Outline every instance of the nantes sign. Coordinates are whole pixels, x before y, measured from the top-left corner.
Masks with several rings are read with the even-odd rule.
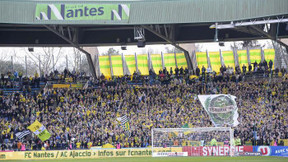
[[[61,21],[70,20],[92,20],[113,21],[128,21],[129,17],[130,9],[130,4],[37,4],[36,6],[35,19],[39,21],[43,20],[47,21],[52,20],[57,20]]]

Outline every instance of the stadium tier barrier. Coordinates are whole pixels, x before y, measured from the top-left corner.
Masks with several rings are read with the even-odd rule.
[[[4,152],[0,152],[0,160],[36,160],[57,159],[79,159],[94,158],[117,157],[151,157],[152,155],[152,149],[150,148],[129,148],[125,149],[110,149],[88,150],[70,150],[48,151],[34,151]],[[179,152],[183,151],[181,147],[175,147],[169,148],[171,147],[167,148],[161,148],[155,149],[159,152]]]
[[[125,149],[113,149],[79,150],[72,150],[38,151],[33,151],[5,152],[0,152],[0,160],[38,160],[61,159],[84,159],[88,158],[92,159],[114,157],[152,157],[152,148],[127,148]],[[153,148],[154,152],[160,152],[158,153],[169,152],[175,152],[179,153],[183,152],[187,152],[187,156],[227,156],[229,148],[229,146],[195,146],[197,147],[189,146],[184,146],[182,147]],[[288,157],[288,146],[236,146],[235,149],[239,154],[240,155],[249,156],[249,154],[240,154],[241,153],[261,153],[262,156],[284,156]]]

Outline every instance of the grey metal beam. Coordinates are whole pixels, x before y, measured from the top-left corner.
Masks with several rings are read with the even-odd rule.
[[[284,16],[280,17],[282,18],[273,19],[267,18],[269,19],[260,20],[254,19],[254,20],[237,22],[235,23],[236,22],[231,22],[228,24],[216,24],[218,25],[214,24],[209,27],[211,28],[224,29],[228,29],[237,27],[242,26],[249,26],[258,25],[267,24],[280,23],[284,23],[288,22],[288,18],[284,18]]]
[[[75,42],[66,37],[64,34],[58,33],[60,32],[55,29],[57,28],[53,28],[47,25],[44,25],[46,28],[55,34],[60,37],[67,42],[77,49],[85,54],[87,58],[90,70],[94,79],[96,79],[97,78],[96,73],[93,62],[91,56],[91,54],[79,46],[78,43]]]
[[[288,48],[288,45],[287,45],[280,40],[276,39],[276,35],[274,36],[273,36],[259,28],[260,27],[255,26],[251,26],[251,28],[252,28],[261,34],[269,38],[270,39],[274,40],[275,41],[281,45],[287,48]]]
[[[189,70],[193,70],[191,59],[190,59],[188,51],[181,47],[177,44],[176,43],[176,42],[172,40],[160,33],[156,31],[151,27],[143,25],[142,26],[143,28],[149,31],[162,39],[166,41],[172,45],[180,50],[182,50],[184,52],[188,67]],[[173,30],[172,30],[169,32],[173,32]]]
[[[109,61],[110,66],[110,70],[111,76],[114,76],[112,64],[111,53],[108,53]]]

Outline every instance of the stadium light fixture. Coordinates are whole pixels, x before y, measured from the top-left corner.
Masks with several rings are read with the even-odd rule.
[[[32,47],[28,47],[28,51],[30,52],[34,52],[34,48]]]
[[[225,45],[225,43],[223,42],[219,42],[219,46],[224,47]]]
[[[126,45],[122,45],[121,48],[121,50],[127,50],[127,46]]]
[[[137,47],[140,48],[144,48],[146,44],[144,40],[138,40]]]
[[[217,26],[218,28],[218,23],[215,23],[215,29],[214,27],[215,31],[214,41],[217,42],[218,42],[218,30]]]

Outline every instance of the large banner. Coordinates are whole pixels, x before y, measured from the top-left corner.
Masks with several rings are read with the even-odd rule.
[[[218,94],[220,95],[198,95],[198,97],[202,105],[206,111],[209,115],[211,120],[216,127],[221,127],[225,125],[232,126],[237,126],[239,123],[237,119],[239,115],[238,114],[238,110],[237,105],[235,100],[235,96],[223,94]]]
[[[188,152],[188,156],[229,156],[231,152],[243,153],[246,152],[253,152],[253,147],[251,146],[237,146],[233,147],[227,146],[184,146],[182,152]]]
[[[45,141],[49,139],[51,136],[47,129],[46,129],[44,125],[43,125],[37,120],[35,120],[35,122],[31,124],[28,128],[30,130],[36,135],[38,136],[38,137],[41,141]]]
[[[46,20],[44,21],[55,20],[61,21],[70,20],[93,20],[114,21],[128,21],[129,17],[130,8],[130,4],[38,4],[36,5],[36,9],[35,16],[36,20]]]
[[[281,156],[288,157],[288,146],[253,146],[253,152],[261,152],[262,156]]]
[[[116,157],[151,157],[152,155],[152,149],[150,148],[139,148],[139,149],[128,148],[126,149],[111,149],[89,150],[70,150],[48,151],[34,151],[4,152],[0,152],[0,160],[34,160],[65,159],[78,159],[95,158]],[[172,147],[170,148],[156,148],[155,147],[154,152],[179,152],[183,151],[181,147]]]

